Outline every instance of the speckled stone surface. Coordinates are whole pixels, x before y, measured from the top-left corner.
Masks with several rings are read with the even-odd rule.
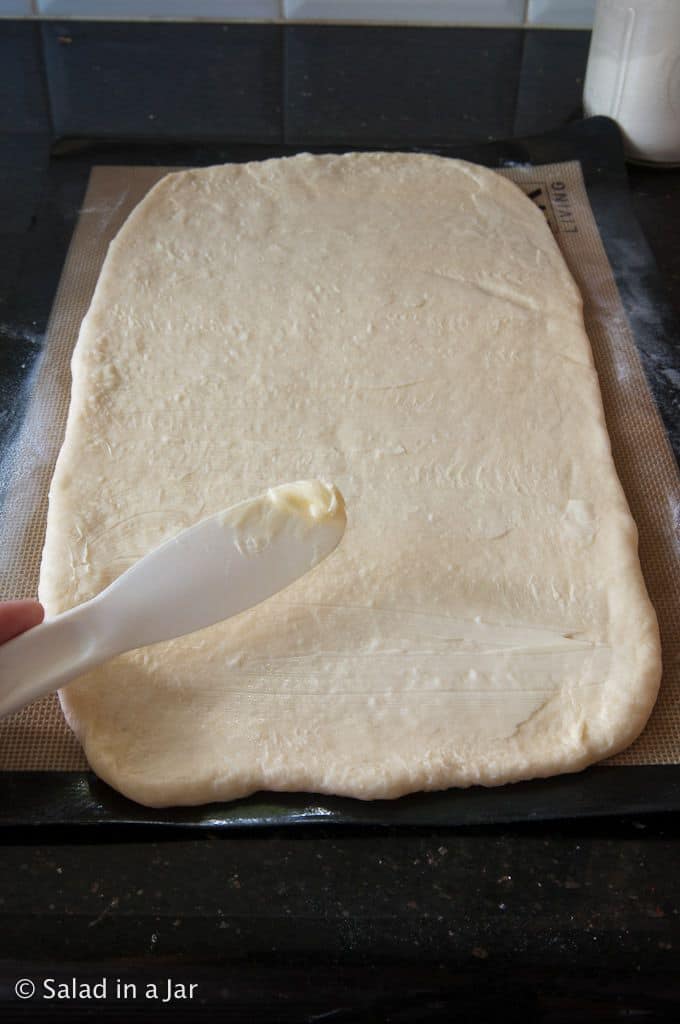
[[[314,1020],[337,1013],[339,1020],[448,1020],[461,1006],[490,1014],[501,1011],[507,992],[524,1012],[551,1011],[545,1019],[567,1020],[576,1007],[584,1020],[652,1014],[676,1004],[680,991],[677,969],[680,946],[680,881],[673,867],[678,851],[677,823],[654,820],[517,830],[344,833],[185,838],[106,836],[106,841],[91,845],[86,835],[18,836],[0,852],[3,877],[15,880],[4,888],[0,910],[0,983],[19,977],[130,977],[140,981],[181,977],[198,983],[206,1008],[229,1007],[230,1019]]]

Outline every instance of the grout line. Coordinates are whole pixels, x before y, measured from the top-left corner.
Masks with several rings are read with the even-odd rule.
[[[38,41],[40,60],[40,73],[45,107],[47,115],[50,139],[50,146],[56,138],[53,105],[52,92],[50,86],[46,55],[45,31],[39,21],[36,24],[35,31],[38,37]],[[38,0],[31,0],[35,5]]]
[[[522,88],[527,42],[527,33],[523,31],[520,43],[520,54],[514,101],[514,107],[512,121],[512,136],[516,138],[517,132],[518,114],[520,97]]]
[[[105,15],[69,15],[43,14],[11,15],[0,13],[0,22],[21,20],[49,22],[70,22],[150,24],[251,24],[289,26],[326,25],[333,27],[395,27],[436,29],[441,28],[510,29],[532,29],[558,31],[592,31],[592,24],[563,25],[547,24],[530,24],[521,22],[481,23],[474,22],[405,20],[331,19],[248,18],[221,16],[168,17]]]
[[[281,106],[280,119],[281,143],[285,145],[288,137],[288,87],[289,83],[288,66],[288,34],[282,30],[280,32],[280,43],[281,51],[280,55],[281,79],[279,96]],[[281,9],[283,9],[283,0],[280,0]]]

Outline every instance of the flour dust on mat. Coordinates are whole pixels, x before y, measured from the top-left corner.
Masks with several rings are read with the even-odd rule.
[[[139,204],[112,243],[74,353],[72,397],[65,438],[51,488],[39,594],[52,614],[93,596],[151,548],[201,518],[281,481],[316,477],[336,480],[347,502],[348,526],[343,543],[317,570],[258,608],[199,633],[119,657],[61,692],[62,706],[96,773],[128,796],[147,805],[192,804],[241,796],[258,789],[308,790],[370,799],[450,786],[490,785],[581,768],[626,746],[639,734],[653,706],[661,674],[658,630],[639,567],[636,530],[613,465],[580,296],[542,215],[514,184],[483,167],[427,155],[353,154],[297,157],[169,174]]]

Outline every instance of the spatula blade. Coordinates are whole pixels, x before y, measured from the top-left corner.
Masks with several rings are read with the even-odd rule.
[[[110,622],[116,624],[115,649],[122,651],[177,637],[213,624],[256,605],[304,575],[334,550],[344,534],[346,520],[343,498],[334,486],[315,479],[285,484],[206,519],[168,541],[135,564],[99,596]]]

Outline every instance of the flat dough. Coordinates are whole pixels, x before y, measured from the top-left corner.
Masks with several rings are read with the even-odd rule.
[[[376,153],[288,158],[173,173],[149,192],[112,243],[74,353],[72,399],[65,439],[52,484],[39,596],[53,614],[94,596],[142,555],[187,525],[279,482],[320,476],[338,484],[346,499],[349,525],[341,547],[316,570],[259,608],[193,635],[119,657],[61,692],[62,704],[95,772],[126,795],[152,806],[227,800],[261,789],[318,791],[370,799],[452,786],[489,785],[579,769],[630,744],[646,723],[657,693],[661,667],[657,623],[640,574],[636,530],[615,471],[578,292],[542,215],[516,186],[485,168],[436,156]]]

